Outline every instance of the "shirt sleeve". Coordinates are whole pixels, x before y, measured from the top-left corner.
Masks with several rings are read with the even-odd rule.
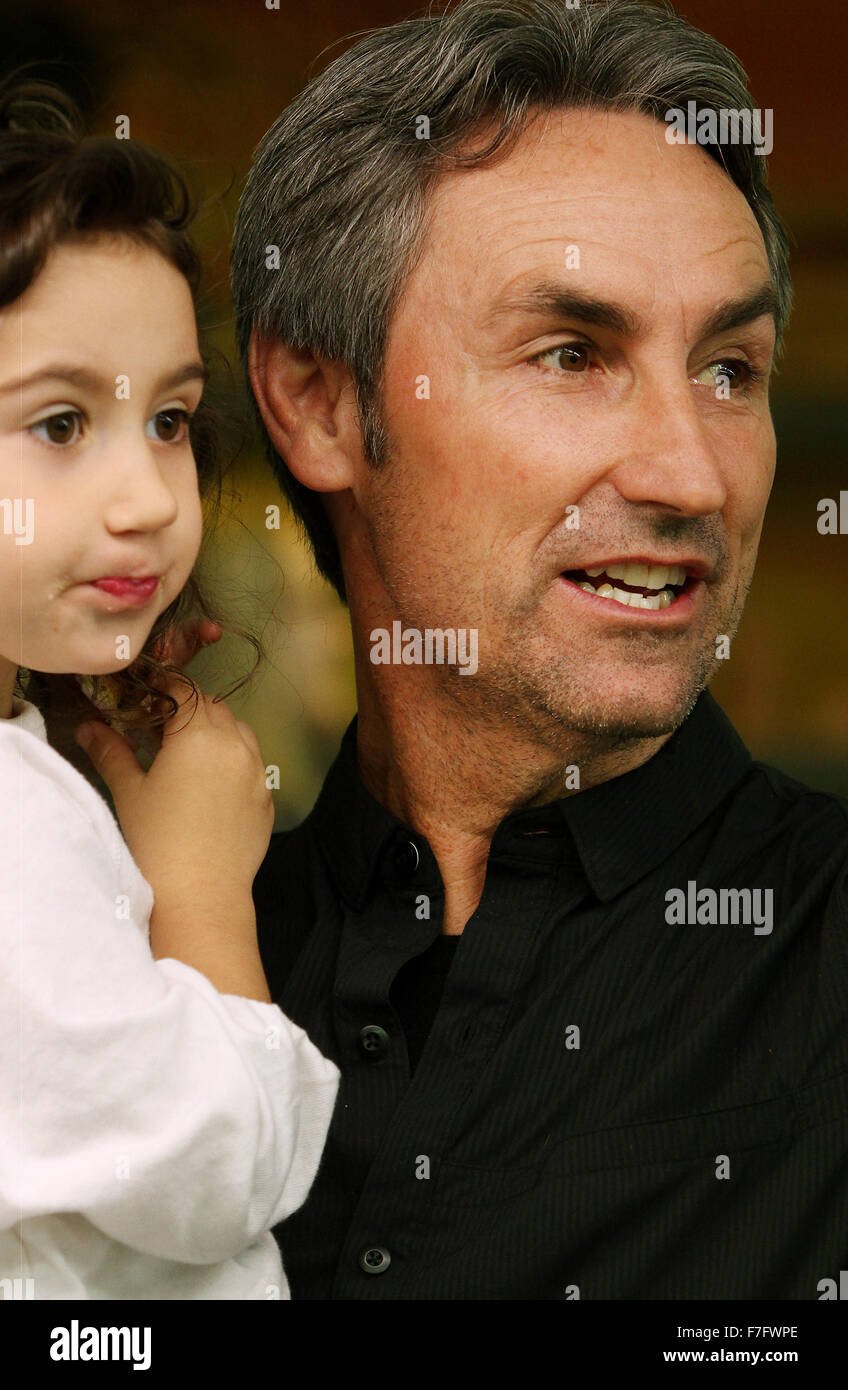
[[[86,804],[36,766],[39,754],[20,753],[6,737],[0,748],[0,1106],[7,1141],[0,1141],[0,1227],[50,1212],[79,1212],[107,1235],[150,1255],[203,1265],[232,1257],[303,1204],[316,1173],[338,1090],[339,1071],[275,1005],[219,994],[203,974],[176,960],[153,960],[144,923],[128,918],[117,859],[122,853],[143,884],[104,802],[102,826]]]

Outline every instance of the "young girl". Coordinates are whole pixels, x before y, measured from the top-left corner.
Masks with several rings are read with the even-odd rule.
[[[269,841],[273,813],[257,742],[250,729],[156,661],[165,633],[183,622],[201,535],[201,493],[212,479],[199,413],[205,371],[198,348],[193,298],[198,266],[185,230],[189,208],[181,180],[157,156],[127,141],[82,139],[72,107],[52,88],[7,85],[0,93],[0,1035],[0,1297],[119,1299],[264,1299],[290,1296],[271,1228],[303,1203],[316,1173],[336,1095],[339,1071],[270,1000],[257,946],[250,886]],[[125,840],[100,794],[48,743],[41,709],[17,695],[20,667],[32,674],[26,691],[46,690],[68,673],[85,673],[95,694],[110,682],[126,725],[151,721],[151,696],[168,705],[161,749],[146,773],[116,728],[87,724],[79,734],[112,792]]]

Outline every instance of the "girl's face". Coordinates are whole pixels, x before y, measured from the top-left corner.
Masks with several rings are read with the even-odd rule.
[[[190,289],[182,275],[155,250],[117,235],[59,245],[26,293],[0,312],[0,690],[18,665],[47,673],[103,674],[124,668],[140,654],[154,621],[181,591],[194,565],[201,538],[201,503],[186,421],[199,405],[204,379]]]

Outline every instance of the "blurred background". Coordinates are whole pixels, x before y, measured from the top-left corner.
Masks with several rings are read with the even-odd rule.
[[[844,110],[844,56],[848,42],[848,10],[763,0],[678,0],[677,10],[730,47],[744,62],[757,106],[774,110],[774,151],[768,163],[776,202],[792,233],[796,307],[772,396],[779,464],[764,529],[757,572],[731,658],[710,687],[756,756],[801,779],[848,796],[848,627],[842,586],[848,569],[848,535],[819,535],[817,501],[848,489],[848,418],[843,351],[848,305],[848,128]],[[5,0],[0,6],[0,71],[36,59],[40,73],[68,88],[85,111],[93,133],[114,134],[116,115],[129,115],[132,135],[170,157],[206,203],[195,233],[208,268],[201,312],[205,343],[226,355],[234,370],[218,387],[219,398],[250,422],[235,350],[228,286],[228,251],[235,210],[254,147],[287,102],[361,31],[418,12],[414,0],[280,0],[278,10],[259,0],[54,0]],[[249,425],[233,471],[234,496],[209,549],[215,592],[223,612],[260,629],[270,657],[262,673],[230,703],[257,731],[266,763],[280,765],[277,828],[296,823],[309,810],[356,704],[346,610],[314,570]],[[202,654],[192,669],[206,689],[218,688],[244,671],[250,653],[226,638],[220,648]],[[266,529],[265,507],[281,502],[280,530]]]

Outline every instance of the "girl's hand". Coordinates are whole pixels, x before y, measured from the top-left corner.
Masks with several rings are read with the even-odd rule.
[[[186,698],[187,685],[176,676],[170,676],[163,689],[182,705],[163,727],[162,747],[145,774],[126,739],[103,723],[82,723],[74,734],[110,790],[125,838],[138,867],[153,889],[156,900],[168,903],[214,901],[217,895],[229,900],[236,894],[248,893],[267,848],[273,825],[273,808],[257,739],[249,725],[235,719],[227,705],[202,695]]]
[[[187,665],[200,650],[215,643],[221,639],[223,632],[219,624],[209,619],[188,619],[177,628],[171,628],[158,639],[155,653],[157,660],[165,664],[182,668]]]

